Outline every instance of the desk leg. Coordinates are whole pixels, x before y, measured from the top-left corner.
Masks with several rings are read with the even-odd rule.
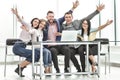
[[[97,57],[98,61],[98,74],[97,72],[99,78],[100,76],[100,41],[98,44],[98,59]]]
[[[35,50],[34,52],[34,46],[32,44],[32,76],[33,80],[35,79],[34,70],[34,54]]]
[[[89,46],[90,45],[86,44],[86,61],[87,59],[86,64],[86,71],[89,72],[89,62],[88,64],[89,60]]]
[[[42,67],[43,55],[43,45],[44,44],[40,43],[40,79],[42,79]]]

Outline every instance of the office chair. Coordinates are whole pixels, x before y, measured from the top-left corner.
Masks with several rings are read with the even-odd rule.
[[[101,56],[105,56],[105,75],[107,71],[107,58],[108,60],[109,74],[110,72],[110,52],[109,39],[105,38],[96,38],[95,41],[100,41],[100,54]],[[107,57],[108,55],[108,59]]]
[[[22,41],[20,39],[16,39],[12,38],[14,39],[6,39],[5,54],[5,59],[4,72],[4,77],[6,77],[6,70],[7,60],[7,56],[17,56],[13,54],[8,54],[8,47],[13,47],[13,45],[14,45],[16,41]],[[23,57],[19,57],[19,61],[20,63]],[[28,45],[31,45],[31,43],[28,43]]]

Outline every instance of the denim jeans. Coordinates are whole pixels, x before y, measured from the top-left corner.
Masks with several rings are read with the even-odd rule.
[[[43,48],[43,59],[44,67],[52,66],[52,59],[50,50],[46,49],[48,48]],[[35,49],[40,51],[40,49],[39,48]]]
[[[23,42],[16,42],[13,47],[13,53],[16,55],[23,57],[25,57],[27,61],[32,62],[32,50],[28,49],[26,49],[26,44]],[[48,49],[44,48],[43,49],[43,61],[45,68],[47,66],[51,66],[51,53]],[[40,57],[40,50],[41,49],[37,48],[35,50],[35,56],[34,54],[35,58],[35,62],[38,62]]]
[[[27,61],[32,62],[32,50],[30,49],[26,49],[26,44],[24,42],[20,41],[18,42],[16,42],[13,47],[13,52],[16,56],[17,55],[21,57],[25,57]],[[35,49],[35,62],[38,62],[40,57],[39,55],[40,55],[39,51]]]

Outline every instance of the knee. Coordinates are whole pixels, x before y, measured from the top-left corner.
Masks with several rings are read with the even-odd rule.
[[[57,55],[58,51],[54,48],[51,48],[50,51],[52,52],[49,52],[53,55]]]
[[[15,55],[19,55],[18,49],[20,49],[16,46],[13,46],[12,50]]]

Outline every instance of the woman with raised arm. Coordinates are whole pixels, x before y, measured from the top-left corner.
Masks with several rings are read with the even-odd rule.
[[[110,20],[106,20],[108,21],[104,24],[95,29],[93,29],[91,28],[91,24],[90,20],[84,19],[83,19],[80,25],[82,26],[82,30],[79,31],[79,35],[80,34],[78,37],[83,41],[94,41],[96,37],[96,33],[109,25],[114,21]],[[94,58],[94,55],[97,55],[97,50],[93,50],[96,49],[97,46],[95,45],[90,45],[89,48],[89,57],[91,65],[92,71],[93,72],[97,71],[96,70],[95,65],[96,67],[96,62]],[[80,45],[78,48],[78,52],[80,56],[80,58],[84,58],[80,60],[83,60],[80,62],[84,63],[82,65],[82,67],[83,65],[82,70],[85,70],[85,57],[84,53],[86,50],[86,45]]]
[[[32,50],[28,49],[26,49],[27,44],[32,41],[36,41],[35,40],[31,34],[27,31],[24,29],[25,28],[29,30],[32,29],[38,29],[40,22],[41,21],[37,18],[33,18],[31,22],[31,25],[28,24],[21,18],[20,17],[18,14],[17,8],[15,9],[10,10],[14,13],[12,14],[15,14],[18,20],[22,25],[22,30],[20,36],[20,40],[15,43],[13,47],[13,53],[16,55],[20,55],[18,56],[24,57],[27,59],[25,60],[20,64],[18,66],[15,70],[16,73],[22,77],[24,77],[24,75],[22,73],[23,69],[32,62]],[[35,49],[35,62],[38,62],[39,60],[40,51],[37,49]],[[47,51],[43,51],[43,52],[47,52],[48,50]],[[20,67],[20,72],[19,70]],[[23,27],[24,25],[24,28]]]

